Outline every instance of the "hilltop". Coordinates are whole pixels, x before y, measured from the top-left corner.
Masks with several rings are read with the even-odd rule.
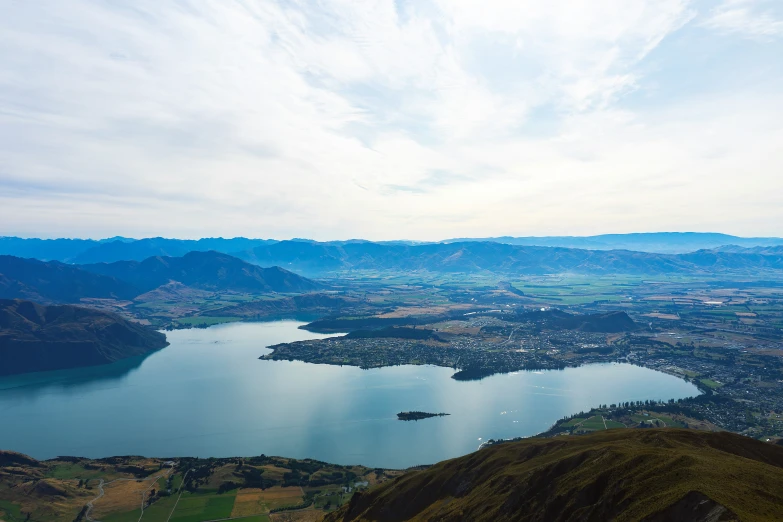
[[[106,364],[130,357],[144,355],[167,345],[165,335],[112,314],[88,308],[69,305],[43,306],[29,301],[0,299],[0,359],[4,363],[0,367],[0,375],[7,375]]]
[[[650,521],[683,520],[698,521],[738,520],[751,521],[783,519],[783,448],[726,432],[716,433],[669,429],[629,430],[608,431],[586,436],[533,439],[490,446],[466,456],[442,462],[426,470],[410,472],[365,493],[357,493],[347,505],[325,517],[325,522],[374,521],[475,521],[645,520]]]

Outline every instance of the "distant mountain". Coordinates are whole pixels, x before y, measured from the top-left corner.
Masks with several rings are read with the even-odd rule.
[[[125,260],[136,261],[141,261],[153,256],[179,257],[193,251],[205,252],[212,251],[227,253],[247,250],[275,242],[270,240],[239,238],[226,239],[222,238],[205,238],[197,240],[189,240],[158,238],[148,238],[129,242],[122,240],[102,243],[80,253],[72,258],[72,262],[77,264],[108,263]]]
[[[667,274],[716,275],[723,273],[744,273],[757,275],[760,270],[783,271],[783,256],[724,252],[705,250],[687,254],[672,255],[618,250],[607,251],[552,247],[523,246],[492,242],[441,243],[416,245],[357,242],[342,244],[329,244],[299,241],[283,241],[236,254],[247,260],[262,265],[277,265],[308,275],[322,275],[341,270],[384,270],[476,273],[484,271],[500,274],[523,275],[536,275],[557,273],[662,275]]]
[[[196,289],[209,290],[223,290],[254,293],[273,292],[286,292],[297,293],[314,291],[323,288],[321,284],[278,267],[264,268],[251,264],[226,254],[212,251],[206,252],[192,251],[181,257],[152,257],[140,262],[134,261],[80,265],[83,270],[115,278],[126,282],[144,293],[175,281]]]
[[[55,261],[46,262],[9,256],[0,256],[0,298],[10,299],[17,298],[32,299],[45,302],[76,302],[85,297],[97,298],[130,299],[139,294],[139,290],[129,283],[107,276],[97,274]]]
[[[642,252],[675,254],[715,248],[727,245],[737,245],[746,247],[783,245],[783,238],[767,237],[747,238],[717,233],[708,233],[686,232],[680,233],[661,232],[655,233],[608,234],[589,236],[512,237],[508,236],[487,238],[462,238],[443,241],[448,243],[474,241],[484,242],[489,241],[522,246],[543,246],[597,250],[630,250]]]
[[[744,520],[783,520],[783,447],[727,432],[716,433],[669,429],[619,429],[583,436],[568,436],[551,439],[530,439],[491,446],[462,457],[442,462],[425,470],[410,471],[367,492],[357,492],[348,504],[325,516],[325,522],[471,521],[475,522],[633,520],[652,522],[676,521],[705,522]]]
[[[53,260],[66,261],[99,244],[97,241],[86,239],[47,239],[8,237],[0,237],[0,255],[9,255],[24,258],[33,258],[46,261]]]
[[[716,252],[727,253],[750,254],[770,255],[777,256],[783,255],[783,246],[767,246],[745,247],[734,245],[728,245],[712,249]]]
[[[80,239],[47,239],[8,237],[0,237],[0,255],[11,255],[16,257],[31,258],[47,261],[54,260],[72,263],[88,263],[111,262],[122,260],[135,260],[140,261],[153,256],[181,256],[191,251],[206,251],[213,250],[226,253],[251,249],[275,241],[273,240],[238,238],[205,238],[197,240],[158,238],[133,239],[118,236],[102,240]]]
[[[130,322],[115,315],[93,309],[70,305],[43,306],[29,301],[0,299],[0,375],[7,375],[106,364],[130,357],[142,355],[167,346],[165,335],[138,324]]]

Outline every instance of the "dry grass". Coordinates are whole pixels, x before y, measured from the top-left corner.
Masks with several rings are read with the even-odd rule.
[[[304,495],[303,490],[299,487],[282,487],[276,486],[264,490],[253,488],[242,489],[238,491],[232,512],[230,517],[235,517],[246,516],[268,512],[272,509],[300,504]]]
[[[140,507],[143,497],[154,483],[162,476],[166,476],[169,472],[157,474],[149,478],[137,480],[122,480],[111,483],[104,486],[104,496],[94,503],[94,519],[112,513],[130,511]],[[97,496],[97,488],[93,490]]]
[[[48,478],[39,481],[22,483],[3,491],[0,495],[0,499],[12,501],[20,505],[22,513],[31,513],[31,520],[40,520],[70,522],[83,505],[97,494],[97,490],[91,490],[79,489],[68,481]]]

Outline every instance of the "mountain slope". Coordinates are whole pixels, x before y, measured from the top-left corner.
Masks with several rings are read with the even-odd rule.
[[[49,302],[77,302],[83,297],[102,298],[131,299],[140,293],[133,285],[108,276],[92,273],[70,265],[66,265],[56,261],[44,262],[33,259],[24,259],[12,256],[0,256],[0,298],[21,298]]]
[[[642,430],[627,429],[606,431],[587,436],[534,439],[491,446],[463,457],[443,462],[423,471],[410,472],[367,493],[355,495],[349,504],[324,518],[329,522],[346,521],[486,521],[645,520],[650,521],[681,520],[698,521],[741,520],[746,521],[783,520],[783,448],[726,432],[715,433],[668,429]]]
[[[44,306],[21,300],[0,300],[0,375],[7,375],[105,364],[129,357],[143,355],[168,345],[165,335],[138,324],[130,322],[115,315],[92,309],[69,305]]]
[[[320,284],[278,267],[264,268],[251,264],[229,255],[213,251],[205,252],[192,251],[181,257],[152,257],[140,262],[134,261],[123,261],[107,264],[103,263],[86,265],[80,265],[84,270],[122,280],[140,289],[141,293],[146,292],[175,281],[194,288],[213,290],[227,290],[241,292],[306,292],[323,288]]]

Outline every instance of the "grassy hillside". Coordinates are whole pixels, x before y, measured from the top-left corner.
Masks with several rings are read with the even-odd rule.
[[[783,520],[783,448],[726,432],[712,433],[673,429],[613,430],[585,436],[527,440],[491,446],[469,455],[440,463],[426,470],[408,473],[365,493],[355,495],[349,504],[326,517],[324,521],[462,521],[651,520],[737,520],[750,521]]]

